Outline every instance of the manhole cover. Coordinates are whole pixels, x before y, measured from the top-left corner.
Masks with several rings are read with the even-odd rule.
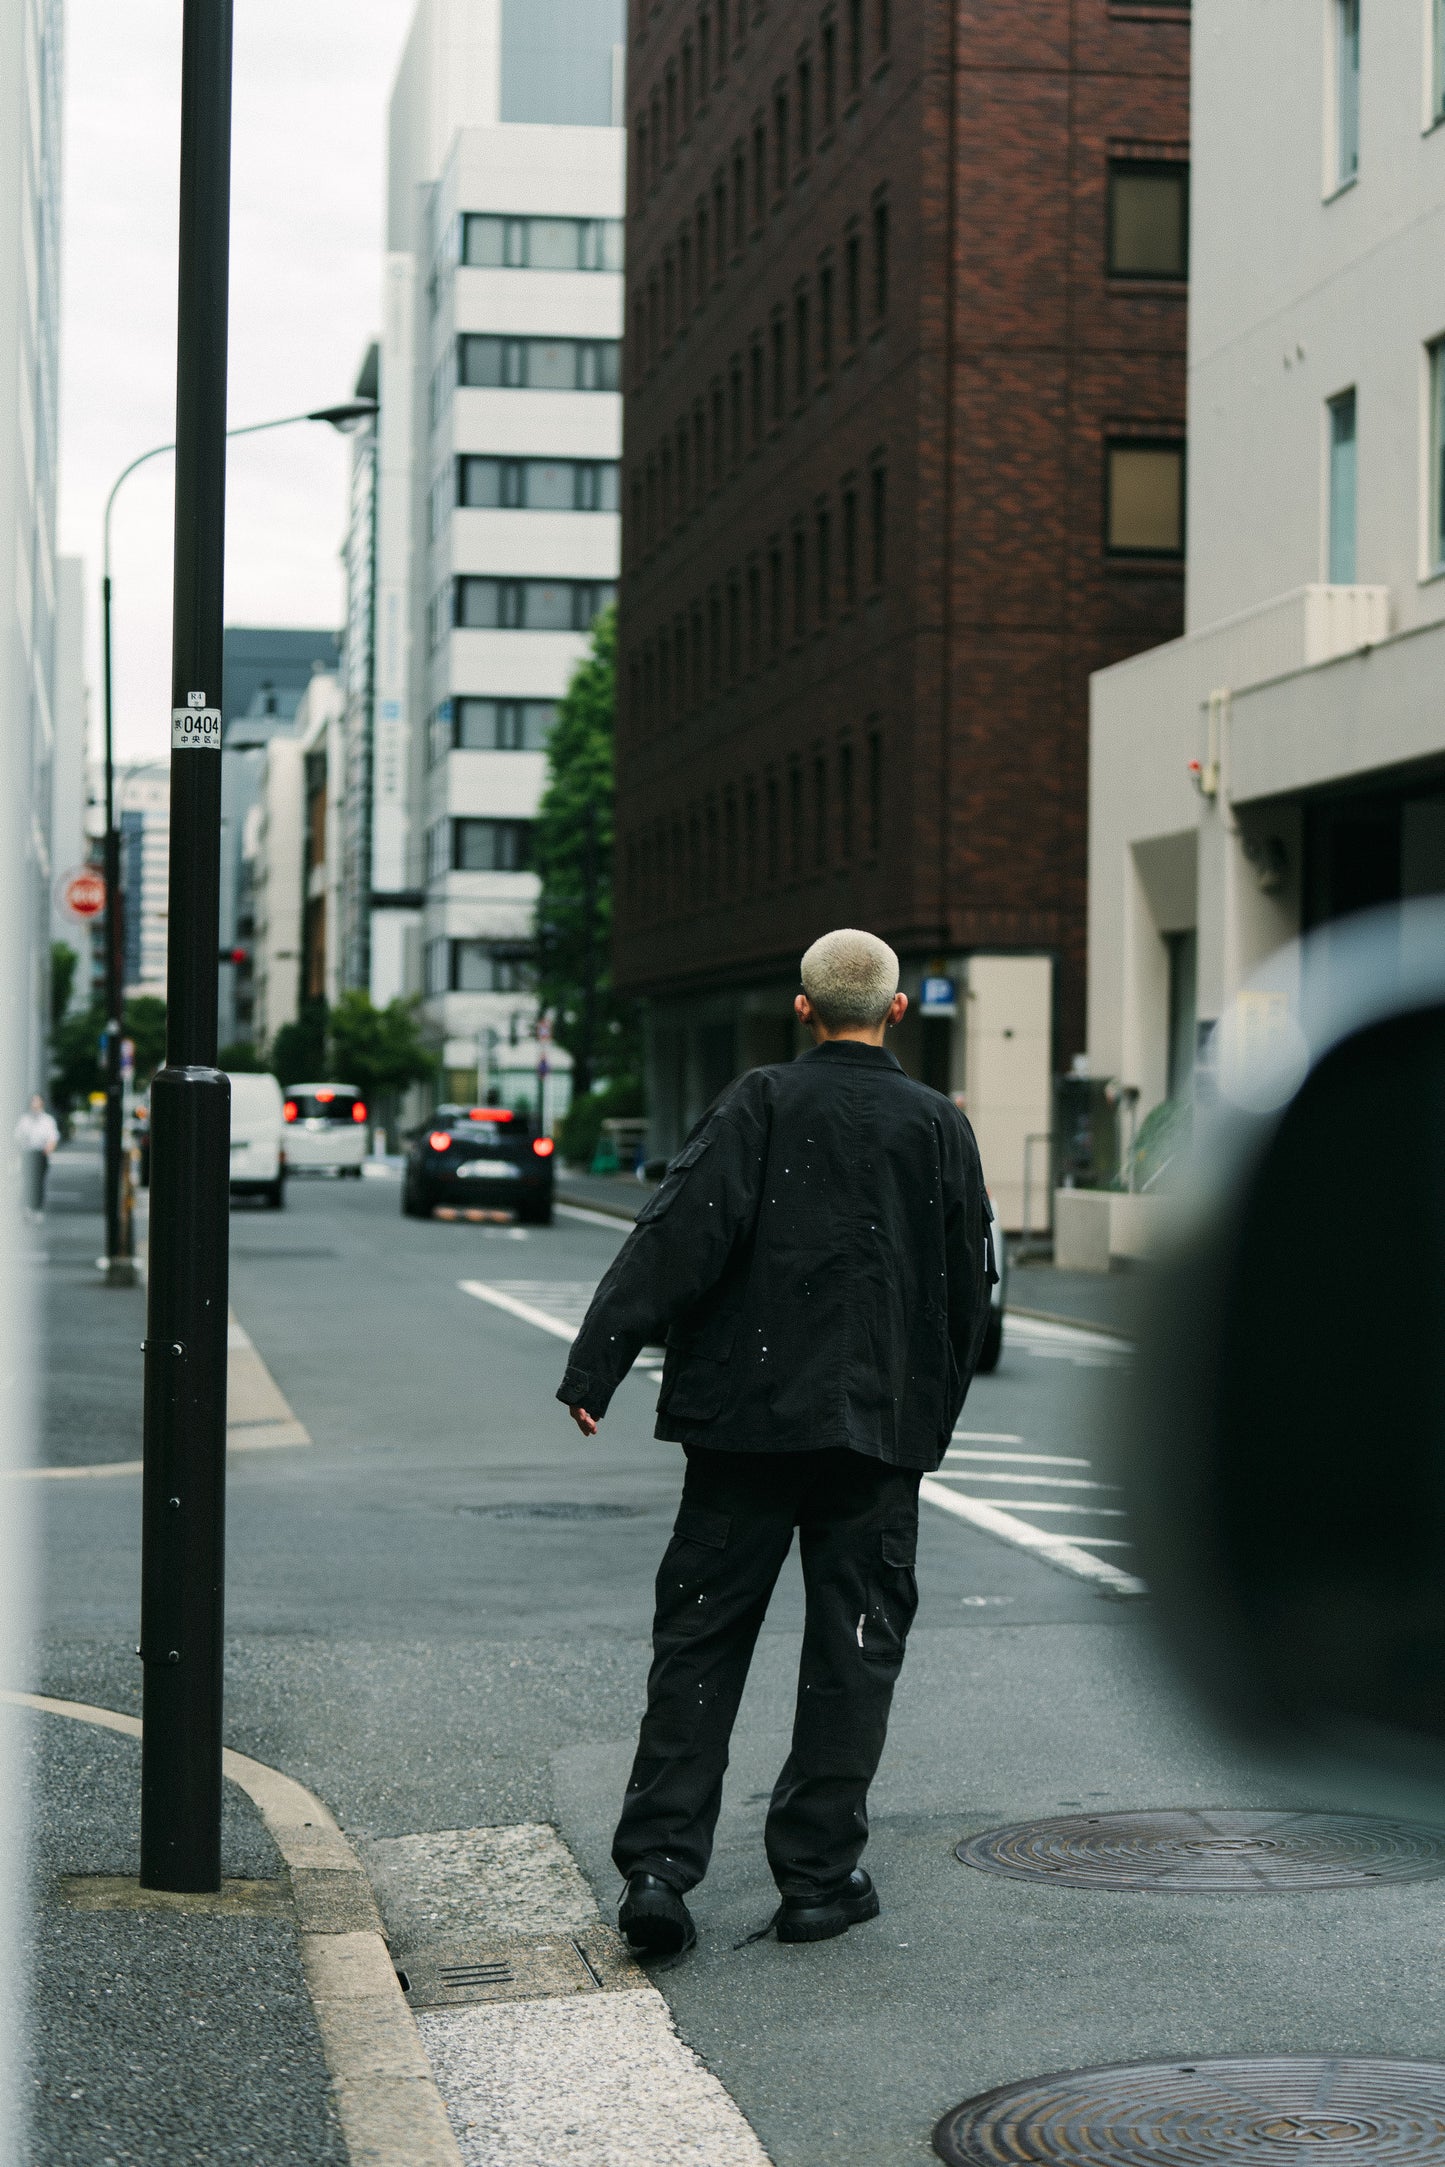
[[[534,1519],[552,1521],[571,1521],[643,1517],[644,1508],[625,1504],[544,1501],[487,1505],[462,1504],[456,1510],[476,1515],[505,1520],[518,1519]]]
[[[1124,2065],[1046,2076],[995,2090],[954,2109],[934,2129],[934,2149],[952,2167],[1180,2167],[1212,2167],[1212,2163],[1325,2161],[1333,2167],[1373,2167],[1445,2157],[1445,2066],[1394,2060],[1299,2057]]]
[[[958,1844],[955,1855],[965,1864],[1005,1876],[1073,1888],[1190,1893],[1270,1893],[1425,1880],[1445,1875],[1445,1832],[1404,1823],[1346,1814],[1198,1809],[1057,1817],[988,1831]]]

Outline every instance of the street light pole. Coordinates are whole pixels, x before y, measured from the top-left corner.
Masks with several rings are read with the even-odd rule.
[[[184,0],[182,76],[167,1028],[166,1062],[152,1083],[152,1174],[148,1325],[145,1353],[142,1609],[144,1680],[140,1880],[145,1887],[212,1892],[220,1887],[222,1654],[229,1177],[229,1083],[217,1069],[220,813],[232,32],[232,0]]]
[[[144,451],[123,468],[108,493],[103,517],[102,600],[105,834],[104,838],[106,995],[106,1115],[104,1154],[107,1282],[131,1286],[135,1276],[130,1225],[121,1215],[123,1096],[121,1061],[123,994],[123,904],[120,882],[120,840],[115,821],[113,727],[113,598],[111,532],[113,507],[122,484],[142,465],[176,450],[174,442],[167,442]],[[304,423],[326,423],[343,431],[351,424],[375,417],[380,407],[375,399],[357,398],[331,406],[226,430],[227,440]]]

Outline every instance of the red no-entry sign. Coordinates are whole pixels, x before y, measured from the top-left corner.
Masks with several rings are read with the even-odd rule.
[[[83,867],[66,876],[61,886],[61,899],[64,908],[73,919],[81,923],[90,923],[104,911],[106,896],[105,882],[102,874],[97,868]]]

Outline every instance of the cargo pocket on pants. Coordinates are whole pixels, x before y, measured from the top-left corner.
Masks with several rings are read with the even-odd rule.
[[[868,1607],[857,1623],[857,1640],[865,1661],[891,1680],[900,1670],[910,1628],[917,1610],[918,1596],[915,1568],[917,1533],[915,1523],[901,1523],[880,1531],[880,1558]]]
[[[707,1621],[713,1591],[722,1574],[731,1521],[728,1515],[685,1505],[678,1514],[672,1539],[660,1566],[656,1587],[656,1627],[659,1635],[688,1637],[701,1631]]]

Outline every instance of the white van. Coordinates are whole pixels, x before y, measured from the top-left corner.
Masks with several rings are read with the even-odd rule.
[[[368,1148],[367,1108],[359,1091],[352,1085],[336,1083],[298,1083],[286,1088],[283,1110],[286,1125],[285,1146],[288,1169],[293,1172],[317,1171],[360,1180]]]
[[[285,1199],[286,1154],[283,1147],[284,1121],[282,1091],[276,1076],[269,1074],[231,1074],[230,1188],[233,1195],[260,1194],[271,1209],[282,1209]]]

